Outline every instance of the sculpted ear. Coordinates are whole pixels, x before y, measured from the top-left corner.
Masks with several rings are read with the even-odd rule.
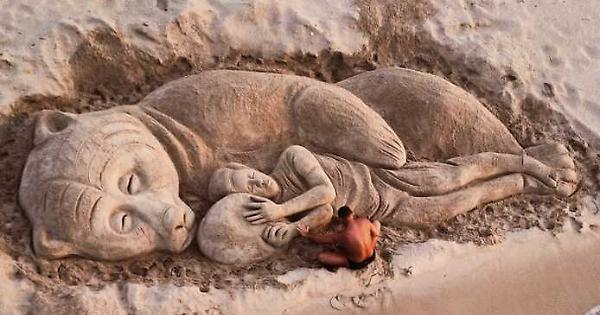
[[[72,244],[65,242],[65,241],[53,239],[47,232],[44,228],[37,226],[39,227],[34,227],[33,234],[33,246],[35,254],[41,257],[51,259],[55,259],[73,255],[77,253]]]
[[[74,123],[76,120],[76,115],[59,111],[51,110],[44,110],[38,114],[35,130],[34,139],[34,145],[38,145],[57,134],[61,133]]]

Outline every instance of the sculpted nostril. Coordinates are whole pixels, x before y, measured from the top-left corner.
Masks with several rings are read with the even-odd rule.
[[[179,230],[186,228],[182,225],[177,225],[175,228],[176,231]]]

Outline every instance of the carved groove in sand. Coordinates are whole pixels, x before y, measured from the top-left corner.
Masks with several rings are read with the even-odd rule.
[[[436,224],[487,203],[523,193],[569,195],[574,192],[577,180],[574,163],[565,147],[559,144],[545,144],[523,149],[503,125],[472,96],[438,77],[404,69],[382,69],[361,74],[334,85],[296,76],[235,71],[210,71],[171,82],[153,92],[138,104],[78,115],[46,110],[39,115],[34,138],[35,145],[24,170],[18,199],[33,224],[34,248],[38,255],[53,258],[75,255],[108,260],[124,259],[158,250],[180,252],[188,246],[194,236],[195,221],[201,221],[197,237],[201,250],[210,258],[227,263],[247,263],[264,259],[289,243],[296,235],[295,227],[300,221],[316,229],[327,225],[338,207],[349,204],[358,214],[381,220],[384,224],[423,226]],[[179,198],[180,190],[197,195],[201,200],[200,218]],[[407,162],[406,150],[417,160]]]

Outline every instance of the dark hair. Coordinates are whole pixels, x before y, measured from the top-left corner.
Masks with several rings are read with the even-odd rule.
[[[339,208],[337,213],[339,218],[345,218],[349,217],[352,213],[352,210],[347,206],[343,206]]]

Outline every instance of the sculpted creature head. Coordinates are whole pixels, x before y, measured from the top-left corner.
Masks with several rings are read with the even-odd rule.
[[[34,136],[34,147],[28,158],[22,177],[19,193],[19,201],[33,225],[33,244],[36,254],[48,258],[56,258],[73,255],[109,260],[124,259],[157,250],[180,252],[190,244],[195,215],[179,197],[179,178],[175,166],[161,144],[139,120],[123,111],[110,110],[99,112],[76,115],[55,111],[44,111],[39,115]]]

